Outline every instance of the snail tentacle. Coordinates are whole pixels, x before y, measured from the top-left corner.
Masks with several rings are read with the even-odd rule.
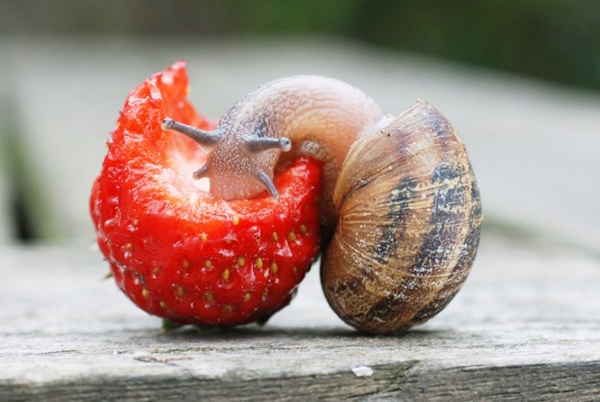
[[[258,171],[255,176],[258,180],[269,192],[273,198],[278,198],[279,194],[275,186],[273,181],[265,172],[261,171]]]
[[[248,151],[253,154],[272,149],[279,149],[284,152],[287,152],[291,150],[291,141],[285,137],[281,138],[263,137],[257,137],[245,140],[245,146]]]
[[[204,177],[208,171],[208,167],[209,166],[205,165],[204,166],[200,168],[193,172],[193,178],[197,180],[198,180]]]
[[[222,134],[216,131],[207,131],[199,129],[196,127],[181,123],[170,118],[166,118],[161,122],[161,127],[164,131],[173,130],[183,134],[197,143],[204,148],[213,146],[222,138]]]

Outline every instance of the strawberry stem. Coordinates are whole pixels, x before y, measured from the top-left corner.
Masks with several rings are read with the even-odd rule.
[[[165,318],[163,318],[162,321],[162,329],[166,332],[176,329],[182,326],[181,324],[178,324],[172,321]]]

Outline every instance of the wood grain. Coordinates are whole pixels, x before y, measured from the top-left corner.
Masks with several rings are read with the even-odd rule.
[[[225,331],[200,331],[190,327],[163,334],[158,319],[145,315],[120,294],[112,280],[102,280],[107,268],[97,251],[57,247],[0,248],[0,274],[4,290],[0,295],[0,401],[39,400],[222,400],[332,400],[349,399],[372,400],[492,400],[593,400],[600,391],[600,295],[596,284],[600,282],[600,264],[596,258],[564,249],[524,249],[500,243],[486,236],[472,273],[464,287],[445,311],[424,325],[399,336],[369,336],[359,334],[337,318],[328,307],[320,289],[316,266],[302,285],[295,301],[263,327],[252,325]],[[374,371],[371,376],[357,377],[351,369],[366,365]]]

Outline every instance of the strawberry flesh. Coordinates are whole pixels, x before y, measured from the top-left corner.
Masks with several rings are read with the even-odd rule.
[[[111,137],[107,142],[108,150],[100,174],[94,183],[90,203],[90,209],[100,249],[108,261],[117,285],[135,304],[148,313],[168,319],[178,324],[192,324],[200,326],[227,326],[264,320],[287,304],[319,251],[318,195],[320,190],[321,164],[311,158],[300,158],[274,178],[280,197],[274,200],[267,192],[253,199],[228,201],[213,198],[207,193],[205,180],[194,181],[191,174],[205,162],[206,155],[198,145],[182,135],[162,130],[160,124],[166,116],[209,131],[216,124],[198,114],[187,100],[188,80],[184,62],[180,61],[148,79],[129,94]]]

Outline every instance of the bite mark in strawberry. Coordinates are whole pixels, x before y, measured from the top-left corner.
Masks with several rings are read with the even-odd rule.
[[[187,99],[188,81],[184,62],[179,62],[166,70],[151,77],[129,94],[108,144],[109,148],[100,174],[93,185],[90,209],[100,249],[108,261],[118,286],[134,303],[147,312],[181,324],[193,324],[201,326],[225,326],[264,320],[287,304],[318,252],[319,230],[317,197],[320,190],[321,164],[303,156],[273,179],[278,198],[274,198],[266,191],[256,198],[227,201],[215,198],[206,192],[206,183],[195,181],[192,177],[206,159],[206,153],[196,144],[182,135],[161,130],[161,122],[167,117],[208,131],[216,124],[196,113]]]

